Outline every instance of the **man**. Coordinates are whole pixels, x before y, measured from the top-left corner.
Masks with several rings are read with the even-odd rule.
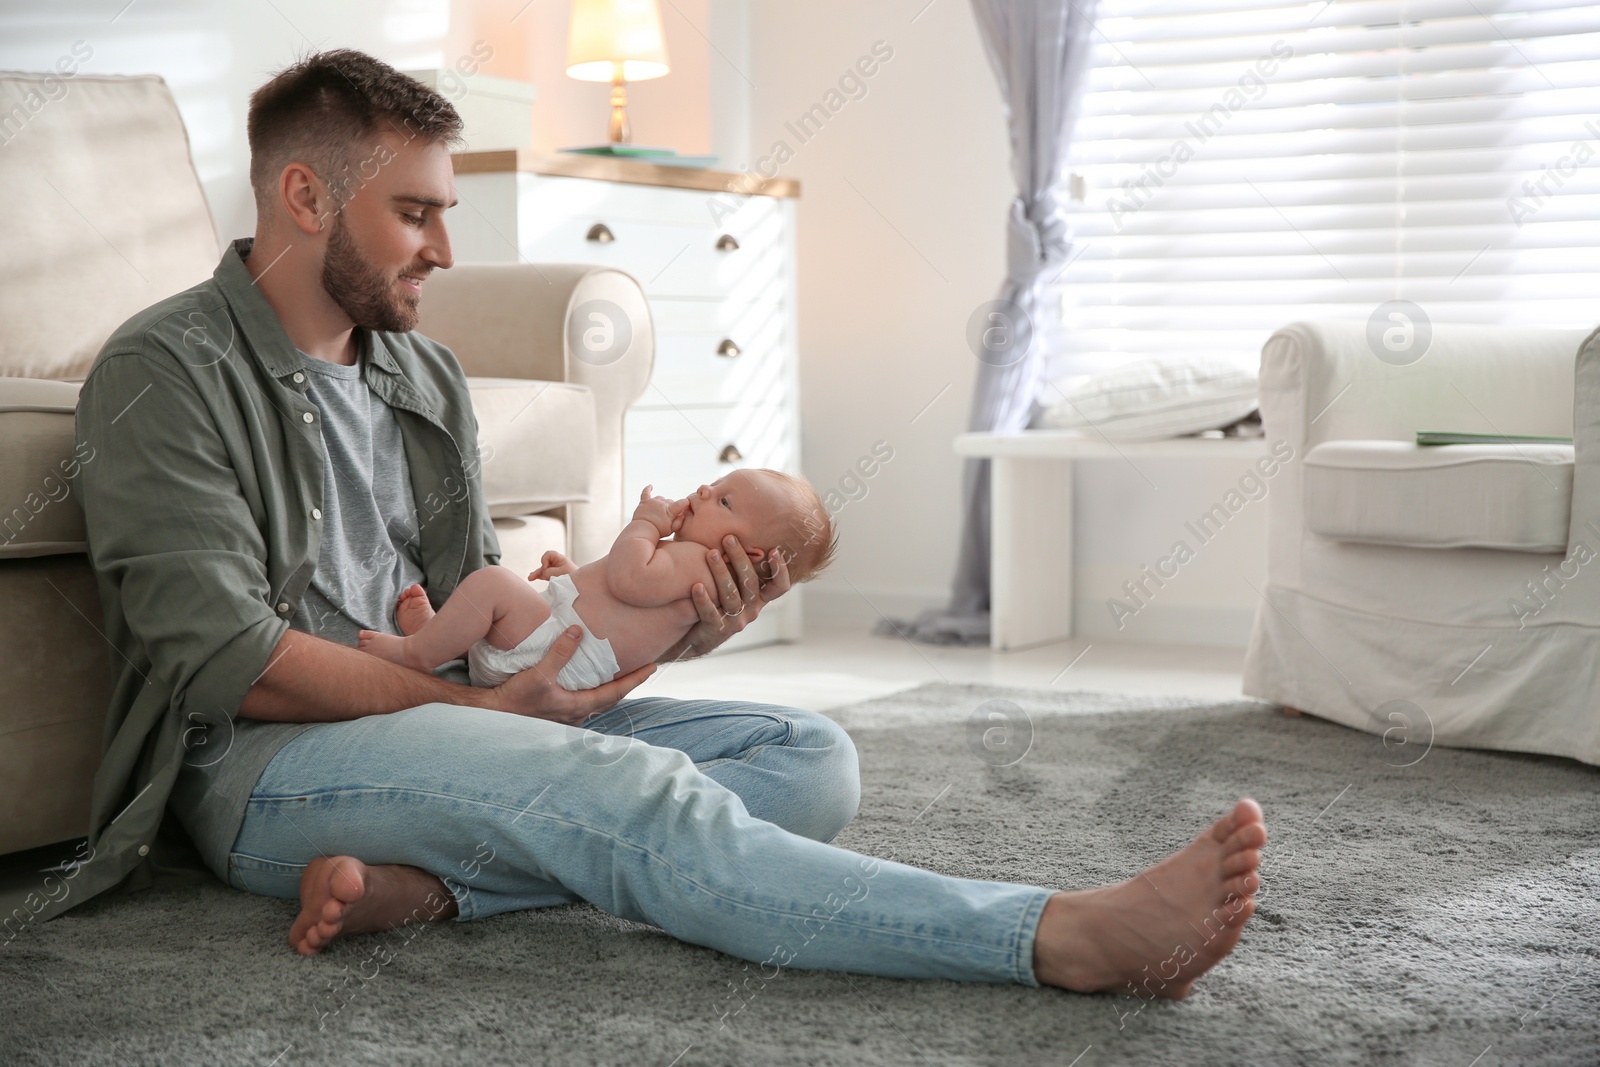
[[[438,605],[468,572],[499,560],[470,443],[478,436],[461,370],[447,350],[411,331],[427,275],[452,264],[444,214],[455,202],[450,150],[461,122],[444,98],[368,56],[343,50],[306,57],[254,94],[248,123],[258,232],[227,249],[213,279],[139,314],[107,342],[81,390],[77,435],[106,457],[81,473],[81,496],[110,639],[122,660],[80,899],[126,876],[134,884],[162,854],[161,811],[169,808],[212,871],[238,889],[301,900],[288,940],[309,955],[336,938],[419,920],[464,919],[581,899],[703,945],[772,965],[1102,989],[1142,982],[1142,995],[1184,996],[1194,979],[1232,949],[1253,909],[1264,828],[1258,806],[1246,799],[1180,852],[1126,884],[1076,893],[946,877],[825,845],[855,815],[859,794],[854,748],[839,727],[815,713],[766,706],[622,698],[651,673],[648,667],[587,692],[565,692],[551,681],[575,652],[574,629],[539,664],[492,690],[467,687],[459,662],[425,675],[355,651],[359,628],[397,633],[392,606],[413,581]],[[708,556],[717,590],[695,590],[701,623],[666,658],[701,654],[752,620],[789,586],[785,568],[763,584],[735,541]],[[451,486],[450,505],[420,522],[417,503]]]

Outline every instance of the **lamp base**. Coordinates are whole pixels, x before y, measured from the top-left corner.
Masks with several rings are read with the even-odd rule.
[[[611,98],[611,111],[609,131],[611,144],[626,144],[631,142],[631,129],[626,110],[627,99],[625,83],[619,72],[612,83]]]

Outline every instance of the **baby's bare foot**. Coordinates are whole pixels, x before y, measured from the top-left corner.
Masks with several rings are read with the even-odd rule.
[[[406,636],[416,633],[435,613],[423,588],[418,584],[414,583],[401,593],[396,608],[396,622],[401,633]]]
[[[1148,999],[1156,996],[1179,999],[1187,995],[1194,981],[1234,949],[1255,906],[1254,896],[1261,883],[1257,870],[1267,835],[1260,807],[1254,800],[1242,799],[1231,812],[1182,849],[1124,883],[1093,890],[1058,893],[1047,902],[1035,938],[1035,974],[1040,982],[1081,992],[1118,991]]]
[[[429,670],[428,666],[415,661],[416,657],[412,653],[413,649],[409,639],[385,633],[363,629],[358,632],[358,646],[359,650],[397,664],[419,670]]]
[[[316,858],[305,867],[300,884],[301,910],[288,935],[291,946],[302,955],[316,954],[336,938],[392,928],[410,922],[452,918],[458,911],[455,902],[437,878],[417,868],[394,865],[370,866],[350,856]]]

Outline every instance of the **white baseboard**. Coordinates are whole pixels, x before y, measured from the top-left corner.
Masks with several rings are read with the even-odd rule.
[[[1136,615],[1124,618],[1120,631],[1102,600],[1078,599],[1074,603],[1074,638],[1091,641],[1102,640],[1149,644],[1173,644],[1242,649],[1247,646],[1254,618],[1254,609],[1233,605],[1177,605],[1149,604]],[[805,591],[805,623],[828,627],[870,628],[882,614],[894,618],[912,618],[926,609],[945,606],[949,600],[948,590],[915,591],[880,589],[858,585],[859,592],[843,582],[809,586]]]
[[[908,591],[903,589],[880,589],[856,583],[855,589],[843,582],[835,581],[810,585],[805,590],[804,618],[807,625],[815,624],[830,627],[871,627],[882,616],[898,619],[910,619],[928,609],[948,605],[949,590]]]

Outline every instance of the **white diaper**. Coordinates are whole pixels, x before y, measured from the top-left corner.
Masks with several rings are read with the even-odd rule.
[[[550,580],[543,593],[551,608],[551,616],[512,650],[500,650],[483,638],[470,647],[467,655],[471,684],[480,687],[499,686],[514,674],[534,665],[544,657],[555,640],[570,626],[576,624],[582,627],[583,635],[574,658],[558,673],[557,684],[568,690],[589,689],[613,680],[620,668],[609,640],[596,637],[572,607],[578,593],[570,575],[564,574]]]

